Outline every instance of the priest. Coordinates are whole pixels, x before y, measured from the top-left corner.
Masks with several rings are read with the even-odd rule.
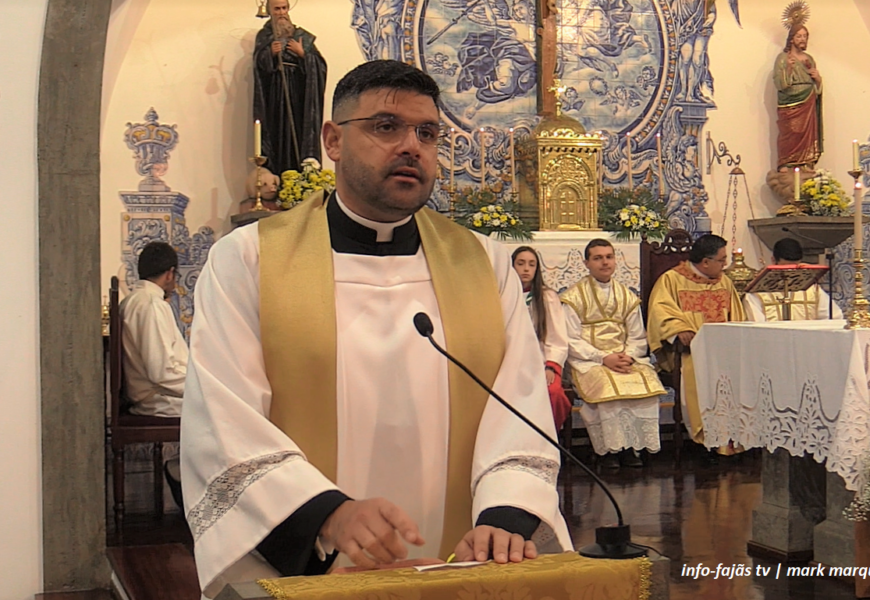
[[[791,320],[843,319],[843,313],[837,304],[830,302],[830,297],[817,283],[806,290],[790,292]],[[779,321],[783,320],[781,298],[783,294],[767,293],[746,293],[743,302],[747,320],[760,322],[769,321]],[[799,265],[803,258],[803,251],[800,243],[791,238],[782,238],[774,244],[773,253],[774,265]]]
[[[689,432],[694,442],[703,443],[703,432],[690,347],[695,335],[704,323],[718,323],[744,320],[744,314],[738,294],[731,281],[723,272],[727,259],[726,240],[717,235],[709,234],[697,238],[690,251],[689,259],[666,272],[657,280],[650,295],[648,314],[648,335],[650,346],[663,370],[673,370],[675,350],[682,352],[682,396]]]
[[[387,60],[367,63],[349,72],[335,87],[332,119],[322,127],[325,150],[336,166],[336,193],[327,198],[313,196],[294,209],[228,234],[213,247],[197,287],[185,410],[182,417],[182,471],[186,515],[194,537],[197,568],[204,595],[211,598],[227,583],[267,577],[325,573],[340,553],[346,561],[365,567],[424,557],[515,562],[572,547],[554,488],[560,460],[556,451],[438,353],[414,330],[414,316],[422,311],[431,317],[435,339],[545,431],[555,434],[539,348],[507,250],[423,207],[434,189],[439,135],[438,84],[415,67]]]
[[[648,358],[648,346],[638,297],[624,285],[612,279],[616,264],[614,249],[609,241],[595,238],[584,249],[585,264],[590,273],[561,295],[568,333],[568,361],[574,386],[583,402],[581,410],[593,448],[597,454],[605,457],[603,464],[604,468],[638,467],[643,465],[637,452],[645,449],[655,453],[660,450],[659,425],[659,396],[666,394]]]

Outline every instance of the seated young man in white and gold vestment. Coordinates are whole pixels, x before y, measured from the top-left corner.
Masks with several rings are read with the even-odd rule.
[[[555,434],[539,347],[507,249],[425,208],[434,185],[440,129],[439,90],[433,79],[414,67],[395,61],[372,61],[350,71],[335,87],[332,119],[323,125],[324,147],[336,166],[336,193],[313,195],[291,210],[234,231],[214,245],[198,282],[181,437],[185,510],[194,538],[197,569],[204,596],[214,597],[225,584],[269,577],[326,573],[340,552],[346,561],[365,567],[427,557],[513,562],[572,547],[555,484],[561,458],[555,450],[431,347],[415,328],[414,316],[422,312],[432,317],[432,337],[545,431]]]
[[[612,279],[616,265],[614,249],[609,240],[597,239],[589,242],[584,252],[585,263],[590,273],[561,295],[568,333],[568,363],[575,388],[583,403],[580,410],[595,452],[606,457],[603,462],[604,468],[618,468],[621,460],[623,466],[638,467],[643,465],[637,453],[645,449],[653,453],[660,450],[659,425],[659,396],[666,394],[648,358],[646,333],[637,296],[624,285]]]
[[[830,303],[830,297],[817,283],[806,290],[790,293],[791,305],[791,320],[809,320],[844,319],[843,314],[837,303]],[[743,302],[747,320],[759,322],[782,320],[782,305],[778,299],[783,295],[772,293],[746,293]],[[797,265],[803,260],[803,251],[799,242],[791,238],[783,238],[776,242],[773,249],[774,265]]]

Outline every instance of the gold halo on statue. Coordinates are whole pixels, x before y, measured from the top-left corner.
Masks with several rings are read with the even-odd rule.
[[[810,8],[805,0],[795,0],[788,5],[784,10],[782,14],[781,21],[784,27],[789,30],[793,28],[805,25],[810,16]]]

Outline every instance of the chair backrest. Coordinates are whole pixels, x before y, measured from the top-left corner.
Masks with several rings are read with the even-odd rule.
[[[688,260],[689,252],[692,246],[692,237],[685,229],[673,229],[668,232],[662,242],[650,242],[643,240],[640,247],[640,280],[641,306],[645,324],[647,320],[649,298],[654,285],[660,276],[683,261]]]
[[[121,410],[123,382],[123,351],[122,334],[123,322],[121,318],[119,306],[119,282],[117,276],[112,276],[109,292],[109,359],[110,375],[109,380],[110,402],[110,422],[113,427],[117,424]]]

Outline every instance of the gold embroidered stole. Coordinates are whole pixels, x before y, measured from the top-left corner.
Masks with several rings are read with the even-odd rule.
[[[581,339],[606,354],[625,352],[628,336],[627,319],[639,304],[639,299],[625,286],[615,281],[611,281],[611,292],[608,298],[602,299],[599,288],[591,276],[586,276],[561,296],[562,302],[573,309],[581,321]],[[584,373],[571,369],[572,380],[583,401],[592,404],[606,401],[648,398],[664,394],[664,390],[654,370],[646,364],[635,364],[629,374],[618,373],[602,365],[596,365]]]
[[[335,483],[337,474],[336,353],[336,316],[333,259],[323,194],[315,194],[293,210],[259,221],[260,301],[260,327],[265,366],[273,395],[269,419],[301,448],[309,462]],[[471,232],[426,208],[415,215],[439,308],[447,349],[492,387],[505,353],[504,325],[498,283],[485,250]],[[447,485],[440,557],[445,559],[472,525],[471,471],[477,430],[489,395],[451,363],[448,368],[450,409]],[[295,294],[293,289],[304,284],[304,291]]]
[[[818,320],[819,298],[817,283],[804,291],[790,292],[791,302],[791,320]],[[766,321],[783,321],[782,306],[779,300],[783,294],[765,293],[758,293],[763,308]]]

